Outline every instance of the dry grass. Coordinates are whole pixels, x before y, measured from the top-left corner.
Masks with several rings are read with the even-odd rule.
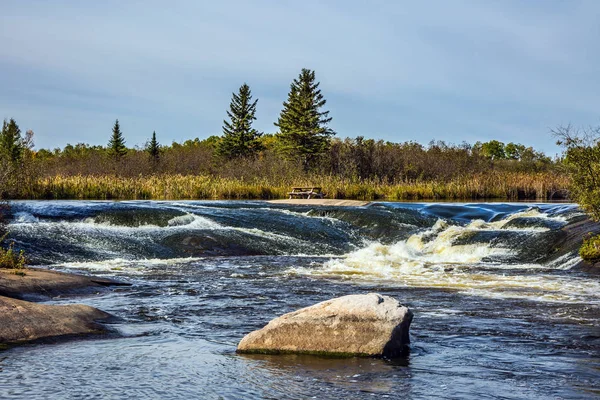
[[[24,197],[35,199],[269,199],[286,198],[291,186],[314,185],[321,186],[328,198],[367,200],[459,200],[496,199],[515,200],[520,199],[547,200],[556,197],[557,193],[562,194],[569,184],[568,178],[562,174],[543,173],[491,172],[493,173],[462,177],[445,182],[439,181],[418,181],[387,183],[373,180],[369,181],[349,180],[331,176],[307,176],[299,179],[285,178],[270,181],[263,178],[229,178],[205,175],[167,175],[128,177],[102,176],[57,176],[41,178]]]

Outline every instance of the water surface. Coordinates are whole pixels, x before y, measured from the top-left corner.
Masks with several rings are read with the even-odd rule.
[[[115,277],[134,285],[91,297],[52,299],[50,304],[83,302],[122,317],[113,327],[121,337],[19,347],[0,353],[0,398],[43,399],[120,398],[410,398],[493,398],[506,399],[591,398],[600,394],[599,274],[576,267],[577,256],[558,250],[565,237],[564,228],[583,216],[572,204],[440,203],[376,203],[364,208],[276,206],[261,202],[205,201],[174,202],[14,202],[11,229],[17,247],[25,249],[34,263],[52,269]],[[341,295],[376,292],[395,297],[414,311],[410,356],[399,360],[359,359],[340,360],[306,356],[236,356],[235,345],[247,333],[262,326],[277,315]]]

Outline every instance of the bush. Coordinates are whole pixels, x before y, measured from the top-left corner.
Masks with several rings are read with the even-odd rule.
[[[5,242],[8,235],[8,225],[5,216],[8,212],[9,206],[7,202],[0,202],[0,268],[7,269],[23,270],[25,268],[26,260],[23,250],[16,252],[14,249],[14,242],[10,243],[6,249],[1,246]]]
[[[600,261],[600,235],[594,235],[596,236],[591,236],[585,239],[579,251],[580,256],[583,260],[591,263],[595,263]]]
[[[578,203],[588,214],[594,221],[600,221],[600,127],[577,130],[569,126],[565,126],[553,131],[554,135],[559,139],[557,143],[565,148],[563,163],[571,177],[570,193],[569,197]]]
[[[21,270],[25,269],[26,259],[23,250],[16,252],[13,248],[14,244],[15,243],[11,242],[7,249],[0,248],[0,268],[9,269]]]

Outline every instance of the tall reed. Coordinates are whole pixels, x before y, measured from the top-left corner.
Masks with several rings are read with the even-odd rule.
[[[390,183],[379,180],[344,179],[336,176],[309,175],[299,178],[237,178],[208,175],[160,175],[129,177],[80,175],[72,176],[53,176],[41,178],[23,193],[22,197],[34,199],[269,199],[286,198],[291,186],[321,186],[327,197],[332,198],[366,200],[460,200],[493,199],[516,200],[520,199],[543,200],[563,198],[569,183],[567,176],[548,172],[532,173],[492,171],[488,173],[463,176],[445,181],[425,180],[399,181]]]

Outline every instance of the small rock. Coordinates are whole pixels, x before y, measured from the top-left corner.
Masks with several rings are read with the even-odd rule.
[[[323,302],[284,315],[274,319],[263,328],[246,335],[240,342],[237,349],[239,353],[285,354],[290,353],[338,356],[371,356],[396,357],[407,353],[409,341],[409,329],[413,314],[407,307],[401,305],[396,299],[374,293],[363,295],[348,295]]]

